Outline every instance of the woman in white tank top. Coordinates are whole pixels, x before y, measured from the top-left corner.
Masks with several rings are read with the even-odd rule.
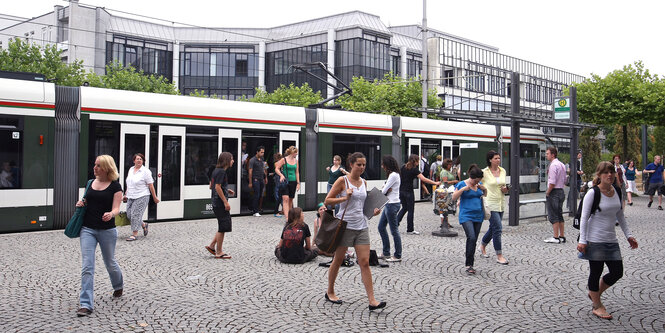
[[[349,246],[353,246],[357,255],[358,261],[361,271],[361,276],[367,295],[369,303],[369,311],[386,307],[386,302],[380,302],[375,299],[371,271],[369,265],[370,244],[367,220],[363,214],[364,202],[367,196],[366,181],[359,176],[365,171],[366,159],[362,153],[356,152],[349,157],[349,163],[352,167],[349,175],[338,178],[329,192],[325,200],[325,204],[331,206],[340,204],[340,210],[337,216],[347,222],[347,228],[335,252],[333,260],[329,268],[328,277],[328,287],[324,296],[326,300],[335,304],[342,304],[342,300],[336,296],[334,288],[337,275]],[[374,215],[378,215],[381,211],[375,208]]]

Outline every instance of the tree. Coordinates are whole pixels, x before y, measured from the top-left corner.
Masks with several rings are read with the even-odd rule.
[[[631,159],[635,161],[641,161],[641,137],[640,139],[641,126],[630,124],[626,126],[616,125],[614,127],[615,137],[616,141],[613,147],[613,151],[616,153],[621,151],[624,146],[624,138],[627,138],[627,155],[621,155],[622,162],[626,160]],[[623,135],[624,128],[627,132],[627,135]]]
[[[86,76],[86,81],[90,86],[113,89],[147,92],[165,94],[178,94],[178,89],[163,76],[147,75],[141,71],[137,71],[133,66],[124,67],[116,61],[106,66],[106,75],[99,76],[93,72],[88,72]]]
[[[662,156],[665,155],[665,126],[656,126],[653,131],[654,146],[653,147],[653,156],[658,155]]]
[[[580,132],[580,148],[583,152],[582,165],[585,176],[584,182],[591,180],[595,172],[597,166],[600,161],[601,153],[600,155],[601,146],[597,137],[599,130],[597,129],[585,129]]]
[[[69,64],[62,62],[60,55],[61,53],[55,45],[47,45],[42,47],[22,41],[19,37],[9,41],[7,48],[0,50],[0,70],[6,71],[23,72],[42,74],[49,81],[59,85],[70,86],[80,86],[85,80],[86,73],[83,68],[82,61],[77,60]]]
[[[282,85],[273,92],[269,93],[257,87],[255,96],[248,101],[252,102],[272,104],[279,104],[304,107],[321,102],[323,100],[320,91],[314,92],[310,86],[306,83],[299,87],[292,83],[288,86]],[[244,97],[239,100],[247,100]]]
[[[384,114],[415,117],[419,117],[421,114],[413,109],[421,107],[422,99],[422,87],[420,82],[415,78],[411,78],[405,82],[401,77],[396,77],[391,73],[385,75],[383,79],[379,80],[368,81],[361,77],[354,77],[350,85],[352,91],[352,95],[344,95],[338,99],[339,104],[345,109],[363,112],[379,112]],[[428,106],[432,108],[439,108],[443,105],[443,101],[437,96],[435,90],[430,90],[428,94]]]
[[[603,78],[595,74],[587,81],[575,84],[577,88],[577,107],[582,121],[605,125],[622,125],[623,156],[628,156],[628,142],[626,125],[631,124],[648,124],[657,125],[665,122],[665,102],[662,97],[665,93],[665,84],[664,79],[650,73],[639,60],[632,65],[624,66],[622,70],[615,70]]]

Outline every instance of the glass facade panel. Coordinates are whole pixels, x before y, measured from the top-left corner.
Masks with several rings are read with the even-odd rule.
[[[106,63],[117,62],[124,66],[131,66],[147,74],[160,75],[172,81],[172,52],[168,48],[166,44],[159,44],[155,42],[148,42],[143,40],[131,39],[119,36],[115,36],[113,42],[107,42],[106,49]]]
[[[185,96],[197,90],[207,95],[232,100],[238,99],[243,96],[250,98],[254,96],[255,89],[258,85],[258,54],[254,52],[254,47],[241,48],[237,46],[231,49],[223,46],[207,47],[185,46],[181,57],[179,89]]]
[[[335,73],[344,83],[349,84],[353,77],[363,77],[368,80],[381,79],[392,70],[391,64],[390,45],[385,43],[379,42],[376,37],[371,37],[371,40],[358,38],[338,41],[336,41],[336,52]],[[399,66],[399,60],[396,65]]]
[[[320,44],[272,52],[266,54],[266,87],[268,92],[272,92],[282,84],[287,86],[293,82],[297,87],[307,82],[314,91],[320,91],[322,96],[326,97],[327,88],[325,83],[313,78],[301,71],[289,70],[290,65],[320,62],[325,64],[328,62],[327,57],[327,43]],[[325,79],[327,75],[324,71],[317,67],[313,67],[309,70],[312,74]]]

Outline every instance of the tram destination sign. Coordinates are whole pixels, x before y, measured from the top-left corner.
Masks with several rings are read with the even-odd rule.
[[[554,115],[553,115],[555,120],[570,120],[570,109],[571,111],[570,97],[555,97],[554,100]]]

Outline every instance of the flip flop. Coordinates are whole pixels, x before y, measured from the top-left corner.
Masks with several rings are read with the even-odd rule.
[[[209,246],[205,246],[205,248],[208,252],[214,256],[215,254],[216,256],[216,252],[215,249],[214,249]]]
[[[147,236],[149,230],[148,229],[148,224],[146,223],[144,223],[142,224],[143,232],[144,237]]]
[[[218,259],[229,259],[233,258],[229,255],[227,254],[223,254],[219,256],[216,256],[213,258]]]
[[[592,312],[595,316],[602,319],[609,320],[613,319],[613,316],[610,314],[606,312],[604,313],[598,313]]]
[[[125,240],[128,241],[135,241],[136,239],[136,237],[132,235],[132,236],[129,237]]]

